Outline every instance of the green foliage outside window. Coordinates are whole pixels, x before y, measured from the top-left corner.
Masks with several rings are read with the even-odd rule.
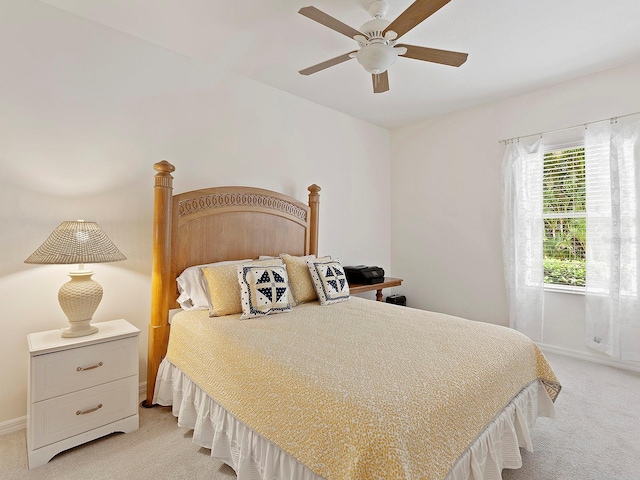
[[[545,154],[544,167],[543,203],[544,223],[544,283],[575,286],[585,286],[586,270],[586,201],[584,148],[575,148],[556,151]]]
[[[584,287],[586,284],[586,262],[583,260],[564,260],[546,257],[544,258],[544,283],[549,284],[566,285],[571,286]]]

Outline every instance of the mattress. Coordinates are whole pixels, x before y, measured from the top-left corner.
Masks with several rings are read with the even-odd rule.
[[[156,384],[156,401],[173,404],[176,415],[191,402],[196,417],[211,417],[219,409],[211,428],[213,432],[226,421],[226,440],[234,437],[228,427],[233,422],[284,454],[280,458],[292,459],[318,478],[337,479],[408,478],[484,478],[452,475],[467,475],[474,464],[486,464],[491,441],[511,429],[514,445],[530,448],[527,432],[536,415],[553,415],[552,403],[561,387],[539,348],[524,335],[506,328],[418,310],[355,298],[347,302],[322,307],[315,303],[299,305],[290,313],[242,321],[235,315],[210,319],[206,312],[185,312],[174,316],[167,354]],[[515,462],[498,458],[488,462],[495,471]],[[236,450],[244,442],[234,440]]]

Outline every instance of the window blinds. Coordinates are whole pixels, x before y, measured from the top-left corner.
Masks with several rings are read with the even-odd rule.
[[[544,155],[543,196],[543,212],[545,218],[560,218],[583,217],[586,210],[586,192],[584,147],[552,151]]]

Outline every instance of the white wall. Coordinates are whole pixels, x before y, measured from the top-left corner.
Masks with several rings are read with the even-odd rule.
[[[498,140],[572,126],[640,111],[640,63],[635,63],[534,92],[436,118],[392,132],[392,262],[394,275],[404,277],[403,289],[411,306],[508,326],[508,315],[501,254],[501,164],[505,148]],[[584,296],[548,292],[545,297],[545,320],[544,343],[581,354],[599,356],[584,346]],[[580,135],[580,128],[570,134]]]
[[[28,352],[26,338],[27,333],[64,327],[67,321],[57,303],[57,290],[66,280],[70,266],[33,266],[22,263],[61,221],[80,218],[97,221],[128,258],[125,262],[93,265],[94,278],[102,284],[105,295],[93,321],[126,318],[141,329],[141,381],[146,376],[146,346],[150,299],[151,239],[153,163],[166,158],[177,166],[174,184],[176,192],[217,185],[244,184],[282,191],[306,202],[308,185],[315,182],[321,186],[320,250],[350,263],[375,263],[390,266],[390,132],[213,67],[202,65],[179,55],[32,0],[4,0],[0,4],[0,201],[4,207],[0,211],[0,297],[3,307],[0,341],[0,423],[26,415]]]

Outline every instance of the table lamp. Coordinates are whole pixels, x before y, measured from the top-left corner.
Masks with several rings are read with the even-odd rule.
[[[42,245],[30,256],[26,259],[24,263],[37,264],[79,264],[79,269],[69,272],[71,279],[60,288],[58,298],[61,307],[68,319],[70,327],[62,331],[62,337],[78,337],[92,334],[98,331],[97,327],[91,324],[92,317],[102,298],[103,290],[99,283],[92,279],[93,271],[84,269],[84,263],[100,263],[126,260],[124,256],[96,223],[82,220],[75,221],[65,221],[56,228]]]

